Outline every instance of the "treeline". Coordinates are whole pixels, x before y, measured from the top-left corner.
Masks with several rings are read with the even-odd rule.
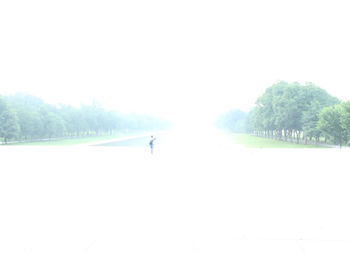
[[[239,109],[234,109],[224,114],[219,116],[219,118],[215,121],[214,125],[218,128],[223,130],[230,131],[236,133],[244,133],[245,131],[245,122],[247,114],[247,113]]]
[[[108,134],[112,134],[117,131],[132,130],[160,130],[170,127],[170,122],[146,115],[132,114],[121,114],[114,111],[108,111],[95,101],[90,105],[83,105],[78,108],[68,105],[55,105],[47,104],[41,99],[28,94],[18,93],[18,94],[7,96],[0,96],[0,141],[6,143],[9,141],[25,141],[41,139],[48,139],[64,137],[75,137]]]
[[[303,85],[296,83],[279,82],[266,89],[263,95],[258,98],[253,108],[246,116],[244,120],[245,130],[248,133],[263,137],[299,143],[320,143],[320,141],[331,144],[343,145],[348,143],[350,135],[350,102],[342,102],[338,99],[332,96],[325,90],[311,83],[307,83]],[[243,121],[240,117],[239,122]]]

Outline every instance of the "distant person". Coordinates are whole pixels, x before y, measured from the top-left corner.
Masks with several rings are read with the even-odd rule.
[[[149,143],[151,151],[151,154],[153,154],[153,152],[154,142],[156,138],[152,135],[151,134],[151,138]]]

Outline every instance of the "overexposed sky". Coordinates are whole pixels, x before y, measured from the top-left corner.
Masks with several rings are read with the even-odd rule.
[[[348,28],[350,21],[346,1],[280,1],[180,1],[79,1],[75,0],[45,1],[11,1],[0,1],[0,95],[22,91],[38,96],[50,103],[67,103],[77,105],[90,102],[94,98],[106,107],[126,112],[132,111],[143,112],[179,119],[188,118],[195,114],[199,118],[212,118],[218,114],[234,108],[248,109],[267,87],[279,80],[305,82],[313,82],[343,100],[350,100],[349,85],[350,38]]]

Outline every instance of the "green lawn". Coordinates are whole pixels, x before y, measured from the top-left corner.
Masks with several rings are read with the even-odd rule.
[[[328,148],[324,146],[311,145],[308,145],[292,143],[281,141],[265,138],[253,136],[246,134],[227,134],[232,141],[236,144],[239,144],[249,148]]]
[[[95,136],[76,138],[71,138],[58,140],[46,141],[25,142],[21,143],[11,144],[8,145],[15,145],[36,146],[40,145],[47,146],[66,146],[84,144],[92,143],[93,142],[107,140],[121,138],[143,134],[146,132],[121,132],[121,133],[110,135],[99,136]]]

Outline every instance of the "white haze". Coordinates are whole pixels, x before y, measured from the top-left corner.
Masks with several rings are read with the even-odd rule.
[[[75,0],[49,1],[12,1],[0,2],[0,95],[23,91],[43,98],[50,103],[67,103],[77,105],[91,102],[94,98],[107,108],[127,112],[144,112],[179,120],[191,119],[198,122],[212,120],[216,115],[236,107],[247,110],[268,86],[279,80],[304,83],[310,81],[326,89],[333,95],[345,100],[349,99],[347,91],[350,84],[348,60],[350,56],[348,25],[350,21],[346,1],[140,1],[79,1]]]
[[[268,86],[279,80],[315,83],[343,100],[349,100],[350,18],[346,1],[269,0],[263,1],[88,1],[67,0],[55,1],[0,1],[0,95],[23,91],[42,98],[49,103],[66,103],[78,106],[96,99],[106,108],[127,112],[142,112],[170,118],[183,123],[156,145],[154,157],[150,155],[147,144],[141,148],[72,147],[1,147],[0,192],[0,252],[15,253],[31,253],[158,252],[305,252],[309,253],[350,252],[348,192],[349,194],[348,149],[306,150],[274,150],[246,149],[231,145],[201,124],[210,122],[216,115],[236,107],[247,110]]]

